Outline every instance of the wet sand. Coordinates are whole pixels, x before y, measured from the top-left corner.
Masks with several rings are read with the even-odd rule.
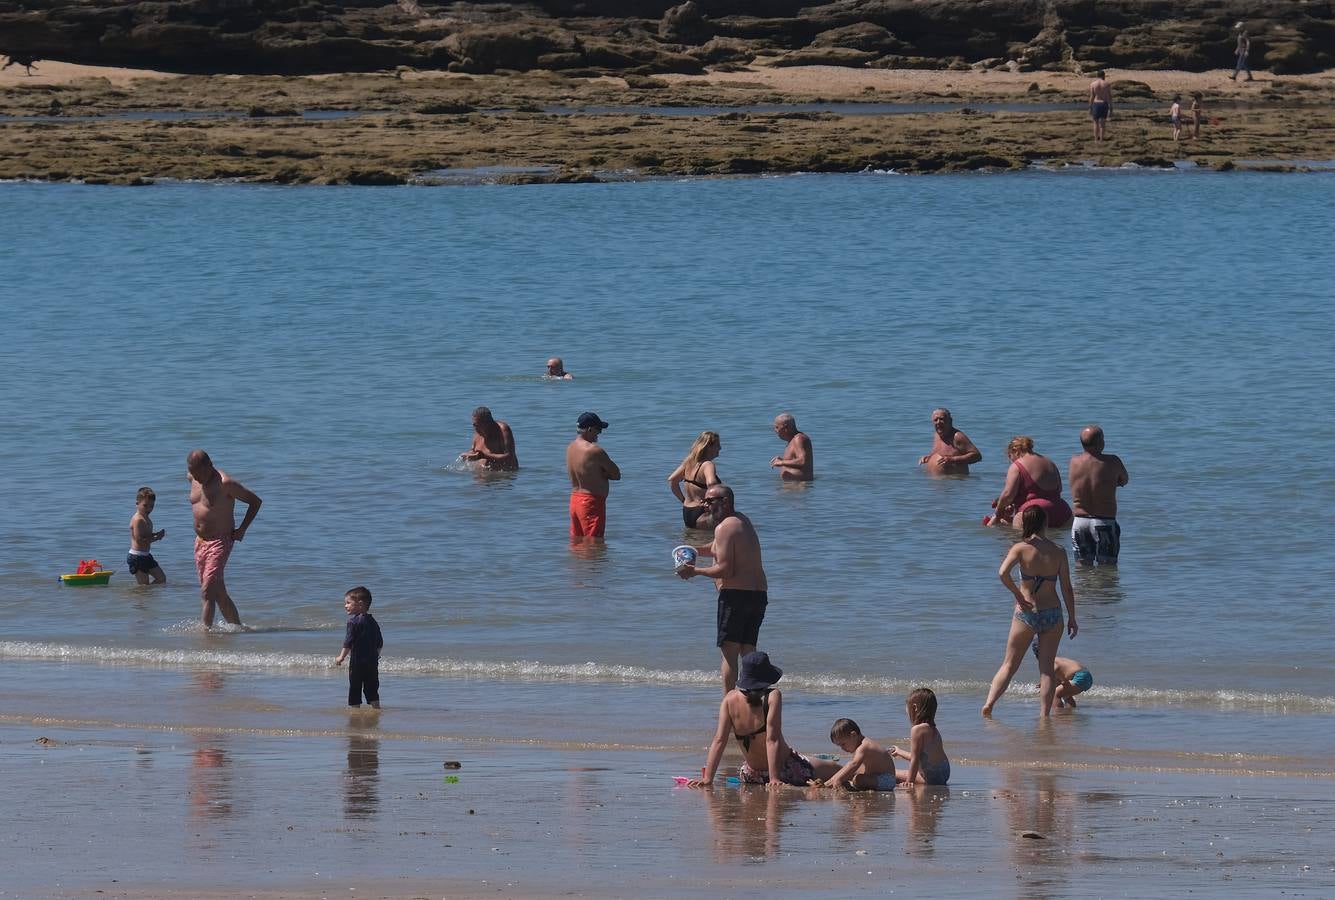
[[[496,180],[519,182],[586,181],[612,178],[886,170],[914,173],[1012,169],[1086,163],[1167,167],[1180,160],[1209,168],[1231,169],[1236,160],[1268,160],[1277,169],[1300,168],[1292,160],[1335,160],[1335,73],[1279,77],[1260,72],[1255,82],[1231,83],[1222,72],[1109,72],[1116,100],[1107,142],[1093,143],[1086,108],[1088,78],[1074,74],[762,67],[697,76],[575,78],[551,73],[482,76],[410,71],[291,78],[254,76],[185,76],[42,63],[31,79],[13,68],[0,75],[0,114],[33,118],[0,120],[7,152],[0,156],[0,178],[135,184],[160,179],[212,179],[273,183],[429,184],[437,170],[500,166],[518,169]],[[816,102],[941,103],[941,113],[849,116],[826,112],[746,111],[752,105]],[[1199,139],[1173,142],[1166,114],[1174,92],[1205,93],[1206,124]],[[123,117],[144,111],[228,113],[214,118],[156,120]],[[729,107],[737,112],[692,116],[653,114],[661,106]],[[998,102],[1033,104],[1033,109],[984,112],[968,105]],[[356,114],[338,119],[302,118],[315,109]],[[599,114],[551,114],[552,109],[599,108]]]

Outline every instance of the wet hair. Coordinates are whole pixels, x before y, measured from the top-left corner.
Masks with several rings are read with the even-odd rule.
[[[136,503],[140,502],[147,499],[156,499],[155,492],[148,486],[139,488],[136,494]]]
[[[493,417],[489,408],[484,406],[479,406],[473,410],[472,415],[473,419],[479,419],[485,422],[493,421]]]
[[[848,718],[840,718],[834,722],[831,728],[830,735],[831,741],[837,743],[841,740],[850,737],[855,734],[861,736],[862,732],[856,722]]]
[[[1027,538],[1037,535],[1041,537],[1047,526],[1047,514],[1042,506],[1036,504],[1024,508],[1021,514],[1022,536]]]
[[[703,431],[694,441],[688,453],[682,462],[683,473],[700,462],[700,457],[709,446],[720,444],[720,435],[713,431]]]
[[[1034,442],[1032,438],[1028,436],[1020,435],[1012,438],[1007,446],[1007,452],[1008,456],[1014,454],[1022,455],[1027,454],[1034,453]]]
[[[935,727],[935,716],[937,709],[937,698],[933,691],[927,688],[917,688],[908,695],[907,704],[910,719],[913,725],[925,723]]]
[[[204,464],[212,465],[211,459],[206,451],[199,449],[194,449],[189,452],[187,456],[187,468],[192,469]]]
[[[768,686],[767,688],[744,690],[740,691],[746,699],[749,706],[754,707],[759,707],[765,698],[773,688]]]
[[[355,601],[363,604],[369,609],[372,603],[372,596],[370,590],[363,586],[359,586],[353,588],[346,592],[345,599],[351,598]]]

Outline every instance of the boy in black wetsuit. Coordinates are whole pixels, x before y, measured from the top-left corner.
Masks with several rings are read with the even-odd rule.
[[[358,586],[345,593],[344,606],[348,616],[343,647],[334,662],[339,665],[350,656],[348,706],[360,708],[363,694],[373,708],[381,708],[379,696],[378,665],[380,651],[384,645],[381,631],[374,617],[368,612],[373,599],[368,588]]]

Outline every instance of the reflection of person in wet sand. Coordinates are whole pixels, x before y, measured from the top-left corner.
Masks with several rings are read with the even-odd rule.
[[[231,787],[232,775],[229,756],[221,746],[224,737],[219,734],[207,734],[194,737],[196,745],[192,752],[187,791],[192,816],[200,818],[227,818],[233,811]]]
[[[239,625],[242,621],[224,583],[224,570],[235,543],[243,540],[261,505],[261,498],[214,466],[208,454],[203,449],[194,449],[187,455],[187,465],[191,483],[190,498],[196,535],[195,555],[201,588],[203,625],[208,628],[214,624],[215,608],[221,612],[226,622]],[[247,510],[239,527],[235,524],[234,509],[237,499],[246,504]]]
[[[472,414],[472,423],[475,433],[470,449],[459,456],[461,460],[479,462],[488,469],[514,471],[519,469],[519,465],[512,431],[508,423],[494,419],[489,408],[482,406],[475,409]]]
[[[932,412],[931,419],[934,431],[933,450],[919,459],[919,465],[925,465],[929,473],[947,475],[968,475],[969,465],[981,461],[982,454],[965,434],[953,426],[952,415],[948,409],[938,408]]]
[[[811,481],[814,477],[814,452],[810,438],[798,429],[794,417],[788,413],[783,413],[775,418],[773,427],[777,436],[786,443],[784,454],[773,458],[770,464],[772,468],[778,468],[781,476],[784,480],[799,481]]]
[[[779,851],[784,817],[793,804],[802,802],[800,796],[791,792],[742,790],[732,791],[714,791],[703,791],[711,823],[716,862],[726,862],[736,859],[766,859],[774,857]]]
[[[378,775],[379,763],[378,752],[379,742],[373,736],[350,734],[348,738],[347,765],[345,776],[344,815],[350,819],[369,818],[376,813],[378,805]]]
[[[730,736],[735,736],[743,752],[744,760],[739,772],[740,779],[746,784],[765,784],[771,790],[783,785],[806,786],[813,780],[824,780],[834,775],[840,767],[834,762],[805,757],[787,744],[782,732],[782,694],[774,685],[782,676],[782,670],[772,664],[765,652],[753,652],[743,657],[736,688],[726,694],[720,704],[717,727],[700,780],[692,780],[689,784],[694,787],[712,787]]]

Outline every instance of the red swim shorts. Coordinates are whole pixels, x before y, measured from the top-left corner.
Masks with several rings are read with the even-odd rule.
[[[571,538],[592,537],[603,537],[606,523],[606,498],[582,492],[572,492],[570,499],[570,534]]]

